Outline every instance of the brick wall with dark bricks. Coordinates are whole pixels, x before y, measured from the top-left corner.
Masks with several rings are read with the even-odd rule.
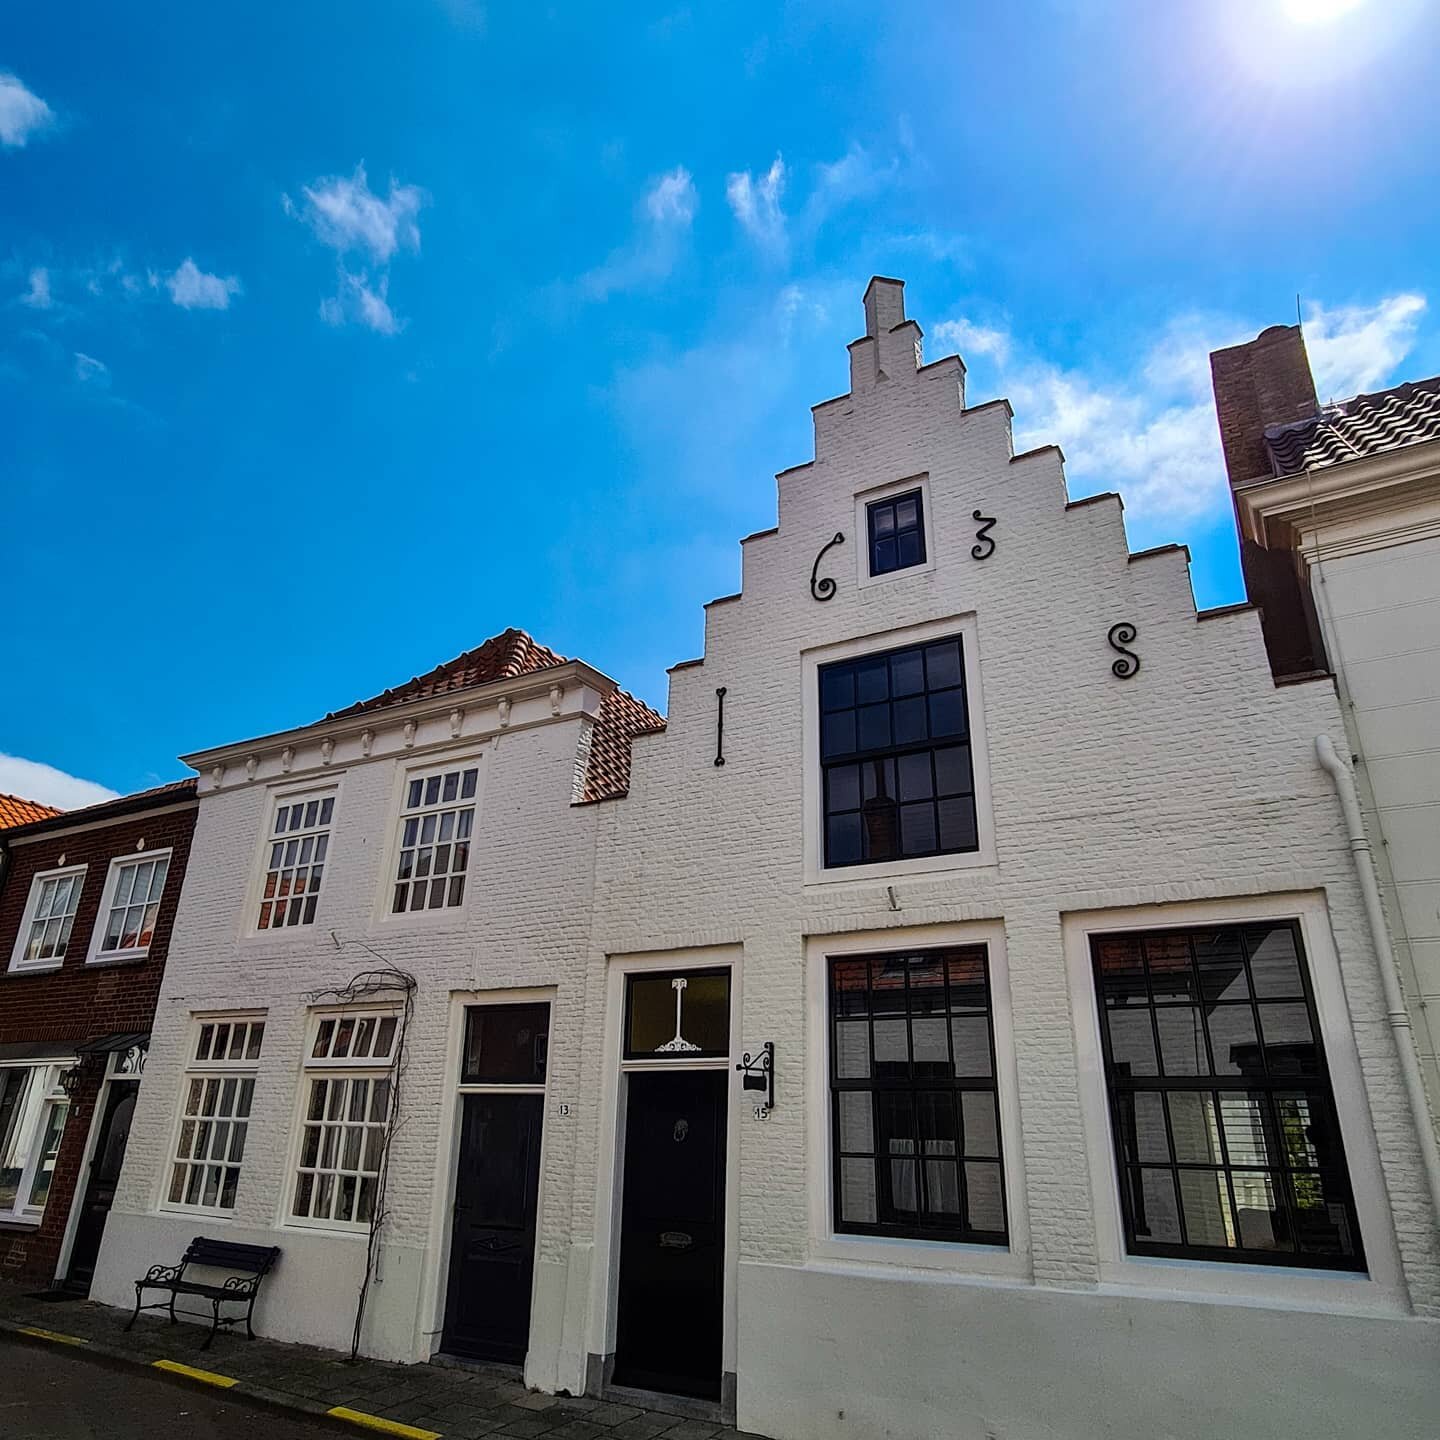
[[[84,1042],[112,1033],[150,1029],[196,820],[196,805],[191,802],[125,817],[92,829],[49,832],[30,840],[10,841],[8,866],[0,893],[0,1045],[29,1042]],[[73,1200],[79,1190],[85,1149],[103,1079],[104,1062],[97,1056],[82,1068],[82,1079],[71,1105],[41,1226],[0,1225],[0,1277],[40,1285],[55,1276]],[[143,960],[93,964],[86,963],[111,860],[168,849],[171,855],[151,945]],[[27,973],[9,970],[35,875],[62,866],[88,866],[66,955],[59,969]]]

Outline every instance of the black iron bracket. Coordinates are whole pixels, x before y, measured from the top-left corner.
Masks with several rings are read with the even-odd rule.
[[[818,578],[818,568],[826,553],[833,547],[844,543],[845,538],[842,532],[836,532],[832,539],[823,546],[817,555],[812,570],[810,585],[813,598],[823,603],[833,598],[837,588],[836,581],[831,577]]]
[[[977,560],[986,560],[996,551],[996,541],[988,534],[997,522],[996,518],[983,515],[977,508],[973,513],[973,520],[980,522],[976,534],[976,544],[971,547],[972,557]]]
[[[1132,679],[1141,667],[1140,657],[1125,647],[1135,642],[1138,633],[1135,624],[1128,622],[1119,622],[1111,627],[1107,637],[1109,645],[1117,652],[1119,657],[1111,664],[1112,674],[1121,679]]]
[[[767,1094],[762,1106],[767,1111],[775,1109],[774,1059],[775,1049],[773,1042],[766,1042],[760,1051],[753,1055],[746,1051],[735,1068],[743,1074],[742,1087],[747,1090],[763,1090]]]
[[[713,765],[720,767],[726,764],[723,752],[724,726],[724,707],[727,688],[722,686],[716,688],[717,704],[717,750]]]

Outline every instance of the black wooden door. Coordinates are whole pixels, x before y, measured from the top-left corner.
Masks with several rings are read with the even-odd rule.
[[[630,1075],[626,1125],[616,1354],[613,1378],[617,1384],[711,1399],[721,1397],[727,1073],[710,1071],[634,1073]]]
[[[522,1364],[528,1348],[544,1097],[534,1094],[464,1095],[443,1347],[448,1354]]]
[[[93,1276],[107,1218],[112,1205],[121,1170],[138,1091],[138,1083],[117,1081],[110,1084],[100,1130],[86,1183],[66,1280],[68,1286],[87,1290]]]

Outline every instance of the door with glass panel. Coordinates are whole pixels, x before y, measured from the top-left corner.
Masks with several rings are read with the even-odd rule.
[[[445,1353],[522,1365],[528,1348],[538,1209],[549,1013],[547,1003],[471,1006],[467,1011],[460,1102],[461,1120],[442,1349]]]

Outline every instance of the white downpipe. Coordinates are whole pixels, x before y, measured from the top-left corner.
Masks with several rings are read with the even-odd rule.
[[[1319,763],[1331,777],[1341,803],[1349,843],[1361,889],[1368,924],[1379,967],[1388,1019],[1395,1041],[1412,1118],[1419,1141],[1432,1204],[1432,1225],[1440,1225],[1440,1151],[1412,1036],[1410,1016],[1403,997],[1395,955],[1391,945],[1370,846],[1352,772],[1327,733],[1316,736],[1315,747]]]

